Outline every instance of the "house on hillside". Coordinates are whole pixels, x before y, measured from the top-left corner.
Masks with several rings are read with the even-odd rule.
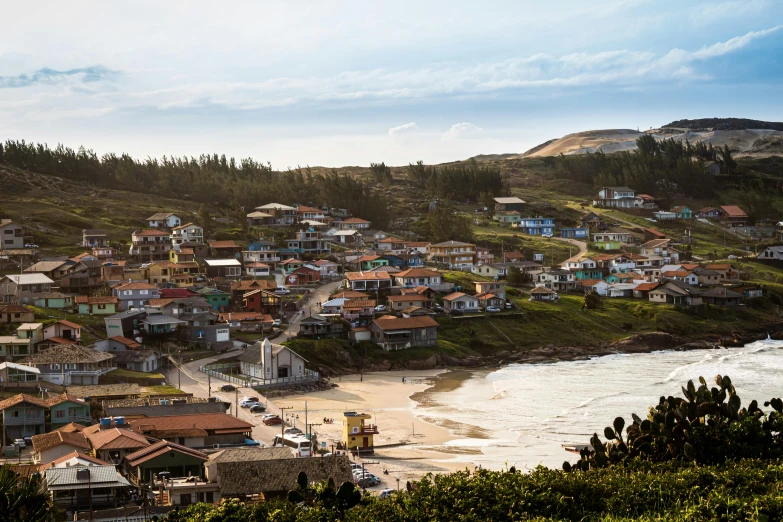
[[[478,312],[480,311],[478,299],[474,296],[469,295],[461,292],[454,292],[444,297],[443,300],[444,311],[449,314]]]
[[[585,227],[565,227],[560,229],[560,233],[563,238],[585,239],[589,238],[589,229]]]
[[[242,251],[242,247],[233,240],[215,240],[208,243],[213,255],[218,258],[230,258],[234,259],[239,257],[239,255]]]
[[[588,212],[580,218],[580,222],[581,226],[592,230],[593,229],[598,228],[602,221],[600,217],[596,213],[592,212]]]
[[[82,241],[81,246],[86,248],[103,247],[109,246],[110,240],[107,231],[102,229],[84,229],[82,232]]]
[[[0,305],[0,324],[6,323],[26,323],[33,322],[35,318],[35,312],[31,309],[24,306],[16,305]],[[36,306],[40,306],[37,303]]]
[[[16,249],[23,249],[25,245],[25,240],[24,227],[15,223],[9,219],[0,219],[0,251]]]
[[[113,296],[119,299],[119,310],[127,310],[132,307],[142,307],[148,303],[150,299],[156,299],[160,298],[158,287],[144,282],[132,282],[128,283],[120,284],[112,288],[112,292]]]
[[[593,235],[592,240],[596,248],[604,250],[619,250],[624,245],[632,242],[632,234],[627,230],[619,228],[615,228],[606,231],[594,232]]]
[[[705,268],[718,273],[720,282],[722,284],[738,283],[740,280],[740,271],[728,263],[713,263],[705,265]]]
[[[94,350],[74,344],[61,344],[52,346],[36,354],[21,360],[21,364],[38,368],[41,372],[40,379],[45,381],[64,386],[69,386],[73,384],[98,384],[100,376],[115,369],[112,363],[112,355],[107,353]]]
[[[574,275],[570,270],[554,269],[549,271],[538,274],[536,281],[536,286],[540,286],[551,289],[557,292],[571,291],[575,289],[575,280]]]
[[[308,361],[288,347],[277,344],[273,344],[266,338],[262,341],[256,342],[237,358],[240,363],[240,373],[248,376],[252,379],[262,380],[302,378],[306,375],[305,366]]]
[[[604,187],[599,190],[598,197],[593,202],[594,206],[606,208],[633,208],[635,205],[635,193],[633,189],[626,187],[616,187]]]
[[[373,291],[378,290],[391,289],[393,281],[391,275],[387,272],[347,272],[344,274],[346,279],[344,285],[345,287],[355,291]]]
[[[116,314],[119,301],[118,297],[112,296],[80,296],[74,298],[77,309],[79,314],[92,315],[111,315]]]
[[[82,326],[63,319],[50,324],[43,328],[43,340],[53,340],[58,341],[54,344],[67,344],[72,343],[77,344],[81,344],[81,334]]]
[[[159,212],[146,219],[147,223],[150,228],[159,228],[172,229],[181,225],[181,221],[180,217],[172,213]]]
[[[171,248],[171,237],[169,231],[154,229],[145,230],[137,229],[132,232],[131,243],[129,251],[129,255],[138,257],[143,260],[164,259],[168,258]]]
[[[369,229],[372,222],[359,218],[355,217],[344,219],[336,223],[340,230],[354,230]]]
[[[672,207],[670,211],[677,215],[677,219],[686,220],[693,219],[693,212],[689,207],[681,205],[677,205]]]
[[[530,235],[545,235],[554,234],[555,229],[554,218],[536,217],[529,217],[521,220],[518,224],[519,232]]]
[[[702,304],[701,290],[686,283],[675,280],[670,280],[661,284],[654,289],[648,292],[648,298],[650,302],[690,306],[696,306]]]
[[[397,318],[389,316],[383,316],[370,323],[369,327],[372,341],[386,351],[397,350],[418,347],[429,347],[437,345],[437,335],[438,323],[432,318],[428,316],[420,316],[405,318]]]
[[[634,205],[637,208],[645,209],[650,210],[656,209],[658,206],[655,198],[649,195],[645,194],[637,194],[635,198]]]
[[[266,212],[256,210],[256,211],[251,212],[246,215],[247,221],[249,226],[264,226],[273,225],[276,223],[276,219],[274,215]]]
[[[518,211],[503,211],[497,212],[493,215],[493,220],[494,220],[502,224],[506,224],[514,226],[518,225],[522,219],[522,214]]]
[[[525,209],[525,201],[517,197],[494,197],[495,207],[495,214],[499,213],[511,211],[522,213]]]
[[[242,265],[237,259],[232,258],[228,259],[208,259],[204,260],[206,267],[207,273],[210,278],[224,278],[237,279],[241,277],[242,273]]]
[[[274,217],[274,224],[279,225],[290,225],[295,223],[297,219],[297,208],[277,203],[269,203],[255,208],[254,210],[260,212],[268,214]]]
[[[38,344],[41,342],[43,334],[43,323],[24,323],[16,328],[16,335],[0,336],[0,358],[5,359],[11,358],[16,359],[28,356],[36,352]]]
[[[72,310],[74,303],[74,296],[60,292],[51,292],[35,299],[34,302],[35,306],[43,308],[62,309]],[[0,322],[2,322],[1,318]]]
[[[747,226],[748,220],[749,219],[746,213],[739,207],[735,205],[720,206],[723,214],[720,218],[724,225],[731,228]]]
[[[719,219],[723,215],[723,211],[720,209],[712,207],[705,207],[696,212],[696,218],[707,219]]]
[[[6,440],[12,441],[18,438],[46,433],[46,413],[48,409],[47,401],[31,395],[19,394],[0,401],[0,410],[2,417]]]
[[[204,229],[200,226],[192,223],[188,223],[183,225],[179,225],[172,228],[171,237],[172,246],[178,246],[184,243],[189,243],[204,244]]]
[[[52,279],[42,274],[33,273],[27,274],[11,274],[0,277],[0,301],[5,303],[14,302],[20,304],[24,304],[29,303],[42,296],[51,293],[51,288],[54,283]]]
[[[453,240],[430,245],[429,250],[429,258],[432,262],[445,265],[451,268],[469,268],[475,265],[476,246],[477,245]]]

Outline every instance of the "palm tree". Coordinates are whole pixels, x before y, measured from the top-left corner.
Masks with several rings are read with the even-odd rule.
[[[23,478],[12,470],[9,466],[3,465],[0,470],[0,513],[4,514],[2,519],[14,522],[44,522],[48,519],[51,508],[51,502],[43,487],[43,481],[40,474],[35,473]]]

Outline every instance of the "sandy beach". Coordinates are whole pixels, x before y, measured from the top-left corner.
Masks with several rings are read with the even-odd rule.
[[[341,439],[343,411],[353,411],[373,415],[371,422],[379,427],[379,434],[375,436],[376,454],[358,460],[386,482],[380,487],[396,489],[398,477],[403,488],[406,481],[420,478],[428,473],[446,472],[466,468],[466,463],[452,460],[457,453],[464,453],[464,448],[442,446],[447,442],[462,438],[446,428],[418,418],[413,411],[418,402],[426,401],[429,391],[445,391],[450,387],[458,387],[460,379],[467,378],[469,372],[452,372],[439,369],[435,370],[367,373],[362,375],[343,376],[332,380],[338,387],[325,391],[275,398],[275,405],[294,408],[285,412],[297,416],[296,426],[303,428],[305,420],[305,402],[307,403],[308,423],[322,423],[324,418],[333,418],[335,423],[312,426],[320,442],[326,442],[329,450]],[[453,373],[457,375],[455,380],[446,378]],[[381,472],[388,469],[388,477]]]

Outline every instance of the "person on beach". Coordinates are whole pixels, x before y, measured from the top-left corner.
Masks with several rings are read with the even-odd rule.
[[[360,374],[360,382],[363,382],[363,376],[364,375]]]

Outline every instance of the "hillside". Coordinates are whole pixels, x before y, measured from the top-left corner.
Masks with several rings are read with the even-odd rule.
[[[681,120],[670,123],[659,128],[642,132],[626,129],[610,129],[586,131],[570,134],[561,138],[547,141],[514,158],[526,158],[593,153],[597,152],[610,153],[636,149],[636,139],[644,134],[650,134],[659,140],[668,139],[683,141],[687,140],[692,144],[699,142],[710,143],[717,148],[726,145],[740,157],[744,156],[757,157],[777,155],[783,154],[783,123],[731,118],[724,119],[710,118],[712,119]]]

